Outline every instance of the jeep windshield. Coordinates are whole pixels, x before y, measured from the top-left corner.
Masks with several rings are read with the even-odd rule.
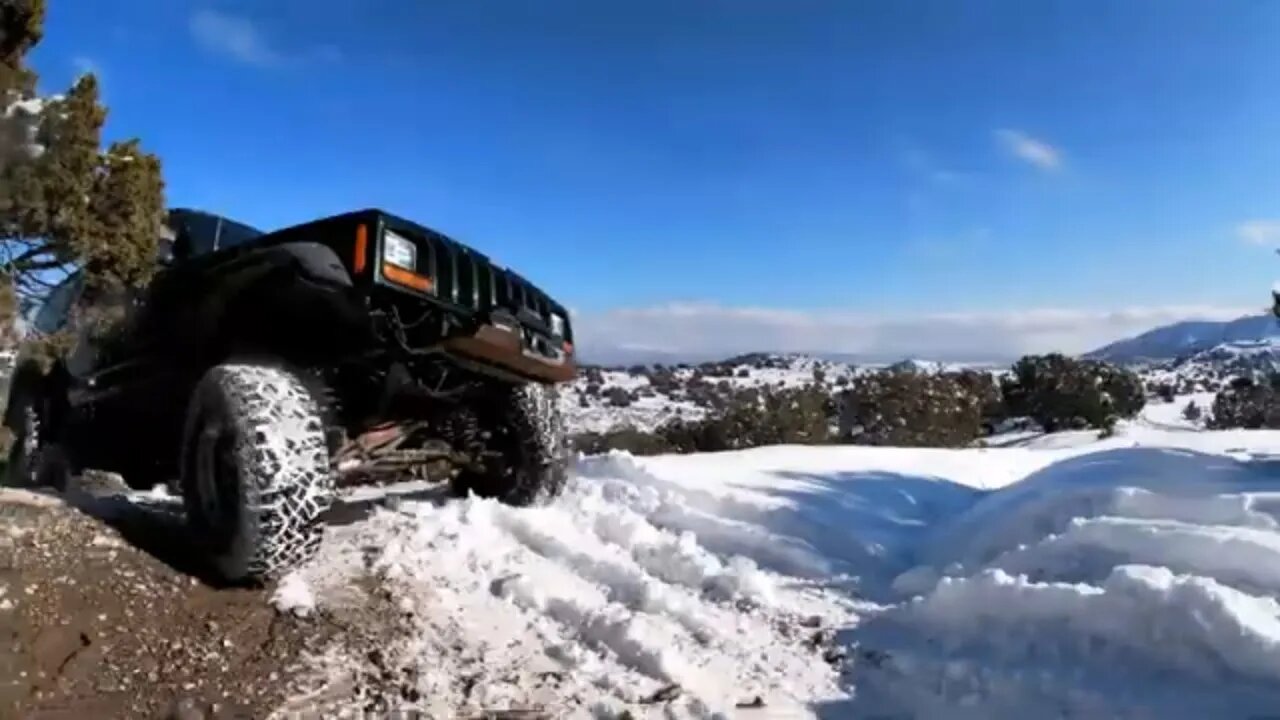
[[[184,209],[170,210],[170,224],[174,230],[178,243],[185,246],[185,251],[190,255],[195,256],[250,243],[265,234],[261,231],[252,227],[218,215],[201,211]]]

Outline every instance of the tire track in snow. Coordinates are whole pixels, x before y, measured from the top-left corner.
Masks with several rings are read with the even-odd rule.
[[[673,717],[750,717],[735,705],[761,696],[771,717],[810,717],[806,705],[814,698],[843,696],[835,669],[821,660],[822,649],[811,644],[811,615],[834,627],[848,624],[854,618],[849,601],[807,586],[803,579],[761,570],[752,560],[710,550],[695,533],[673,530],[658,520],[660,504],[618,502],[618,486],[577,478],[556,502],[546,507],[514,508],[475,498],[438,504],[406,502],[336,531],[316,561],[298,572],[320,604],[365,577],[388,589],[412,617],[413,630],[393,651],[398,663],[416,666],[417,694],[441,712],[550,704],[556,717],[611,717],[625,708],[643,718],[649,710]],[[681,688],[676,698],[649,706],[641,702],[669,684]],[[651,490],[633,485],[625,491],[638,498]]]

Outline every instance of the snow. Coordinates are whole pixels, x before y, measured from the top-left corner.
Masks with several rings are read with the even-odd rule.
[[[1220,344],[1202,352],[1206,355],[1217,355],[1235,357],[1255,355],[1272,355],[1280,346],[1280,338],[1269,337],[1255,340],[1244,340]]]
[[[579,405],[575,395],[571,393],[562,393],[560,402],[562,410],[574,432],[605,432],[625,426],[640,430],[651,431],[673,419],[698,420],[705,416],[706,410],[689,401],[672,399],[664,395],[638,398],[625,408],[612,407],[603,402],[591,402],[585,407]]]
[[[317,561],[291,577],[311,588],[320,604],[347,602],[358,575],[371,572],[416,620],[414,630],[396,650],[398,661],[418,666],[419,690],[430,711],[448,716],[470,705],[488,709],[535,700],[546,689],[544,677],[561,677],[553,693],[571,717],[636,704],[674,684],[682,691],[670,706],[678,717],[731,716],[736,705],[762,695],[775,710],[802,713],[811,700],[844,697],[836,675],[803,642],[802,624],[816,618],[834,628],[854,621],[860,603],[809,582],[765,569],[748,555],[718,554],[701,544],[695,534],[656,521],[664,506],[694,506],[682,490],[645,475],[627,457],[585,462],[597,472],[580,474],[556,504],[520,510],[477,498],[441,503],[403,501],[361,522],[335,529]],[[463,667],[476,680],[465,694],[456,681]]]
[[[364,519],[332,528],[318,558],[283,580],[272,599],[282,611],[336,610],[358,604],[370,583],[386,590],[409,625],[386,651],[415,678],[419,709],[442,716],[539,705],[561,717],[821,717],[826,718],[1243,717],[1280,708],[1280,464],[1280,431],[1207,432],[1172,426],[1162,410],[1123,425],[1114,438],[1079,432],[1028,439],[1017,447],[957,450],[844,447],[777,447],[713,454],[638,458],[622,453],[579,459],[565,494],[545,507],[513,508],[477,498],[450,499],[387,491],[393,501]],[[359,657],[316,659],[335,686],[360,663]],[[367,501],[378,494],[367,487],[350,495]]]
[[[1193,389],[1205,391],[1216,390],[1222,387],[1235,377],[1265,377],[1280,369],[1280,338],[1264,338],[1260,339],[1243,339],[1203,348],[1195,352],[1140,369],[1144,379],[1157,384],[1170,384],[1181,390]]]
[[[55,102],[61,99],[60,95],[47,98],[34,97],[23,99],[10,100],[3,110],[2,119],[26,118],[31,121],[27,129],[27,136],[24,147],[28,155],[33,158],[43,153],[45,147],[37,141],[38,119],[50,102]]]
[[[968,369],[990,373],[997,379],[1007,373],[1008,367],[969,363],[946,363],[910,359],[888,365],[880,364],[855,365],[803,355],[762,355],[741,361],[668,369],[671,380],[667,387],[654,387],[650,372],[614,369],[582,374],[560,392],[561,407],[571,433],[593,432],[602,433],[626,427],[649,432],[674,419],[697,420],[706,416],[708,409],[694,402],[689,391],[696,375],[722,395],[721,386],[729,390],[752,388],[795,388],[813,385],[835,395],[843,390],[842,383],[861,374],[895,366],[922,372],[955,372]],[[1188,401],[1194,399],[1204,412],[1210,410],[1216,392],[1234,377],[1265,375],[1280,368],[1280,338],[1242,336],[1232,341],[1199,348],[1198,352],[1148,366],[1134,368],[1144,383],[1172,385],[1179,393],[1172,406],[1152,397],[1142,417],[1159,429],[1200,429],[1201,423],[1188,422],[1180,416]],[[630,403],[620,408],[609,401],[609,390],[626,391]],[[1000,437],[988,439],[988,444],[997,446],[1018,438],[1003,432]]]
[[[764,388],[796,388],[817,383],[833,392],[839,379],[852,377],[860,371],[850,364],[802,355],[763,355],[749,362],[714,363],[697,368],[687,367],[670,369],[676,390],[654,387],[649,376],[618,369],[600,370],[597,381],[585,372],[560,392],[561,408],[571,432],[602,432],[626,427],[650,432],[673,419],[696,420],[705,416],[708,411],[685,396],[685,391],[697,372],[712,372],[701,379],[714,386],[722,384],[731,389]],[[631,394],[630,403],[622,408],[609,403],[608,392],[617,389]],[[599,384],[599,393],[591,396],[586,390],[593,384]]]
[[[301,575],[295,572],[289,574],[282,578],[272,596],[271,600],[274,607],[281,612],[291,613],[301,616],[308,616],[315,608],[315,599],[310,587]]]
[[[993,718],[999,717],[1117,717],[1258,717],[1276,706],[1278,691],[1273,687],[1280,665],[1280,608],[1272,598],[1252,596],[1207,577],[1176,574],[1166,568],[1140,565],[1118,565],[1099,585],[1033,581],[995,569],[941,584],[933,593],[882,615],[862,630],[866,639],[897,630],[902,644],[862,680],[861,708],[890,708],[909,717]]]
[[[1213,406],[1216,394],[1212,392],[1198,392],[1174,396],[1173,402],[1163,402],[1158,399],[1151,399],[1143,409],[1140,418],[1146,424],[1156,428],[1173,430],[1177,429],[1190,430],[1199,430],[1203,424],[1203,418],[1208,416]],[[1202,411],[1202,420],[1195,422],[1185,419],[1182,414],[1186,407],[1191,402],[1195,403]]]
[[[49,98],[33,97],[25,99],[13,101],[4,109],[4,117],[13,117],[19,113],[30,116],[36,116],[41,114],[46,106],[51,101],[59,98]]]
[[[1141,445],[1122,449],[1111,442],[1057,461],[1004,490],[987,495],[934,531],[914,552],[920,564],[898,578],[894,587],[915,596],[863,621],[844,638],[862,648],[856,710],[919,717],[996,718],[1032,716],[1051,706],[1056,716],[1159,717],[1243,717],[1280,707],[1280,610],[1273,597],[1280,592],[1277,467],[1269,460],[1248,458],[1273,452],[1279,439],[1272,432],[1190,433],[1133,427],[1128,434]]]

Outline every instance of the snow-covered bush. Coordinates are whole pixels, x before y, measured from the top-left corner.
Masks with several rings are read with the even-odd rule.
[[[801,388],[739,390],[731,394],[723,411],[695,421],[673,420],[658,430],[675,452],[706,452],[782,444],[820,444],[828,441],[832,416],[835,410],[832,397],[818,386],[806,386]]]
[[[633,399],[628,391],[619,387],[611,387],[604,393],[606,398],[611,406],[620,408],[630,406]]]
[[[1093,372],[1100,378],[1101,388],[1112,409],[1118,417],[1131,418],[1136,417],[1146,404],[1141,379],[1135,372],[1119,366],[1095,361],[1084,362],[1085,367]]]
[[[990,432],[1007,420],[1009,416],[999,384],[991,373],[969,369],[964,369],[948,375],[954,378],[961,388],[976,399],[980,405],[984,432]]]
[[[1214,429],[1243,428],[1249,429],[1280,428],[1280,393],[1277,388],[1277,382],[1280,378],[1273,376],[1270,382],[1258,382],[1250,378],[1237,378],[1215,396],[1211,416],[1208,421],[1207,426]]]
[[[1201,420],[1203,413],[1199,405],[1194,400],[1190,400],[1182,411],[1182,417],[1191,422],[1197,422]]]
[[[654,391],[661,394],[670,395],[680,389],[681,385],[680,380],[672,370],[668,368],[663,367],[656,369],[649,377],[649,382]]]
[[[1002,383],[1005,405],[1010,415],[1031,417],[1047,432],[1074,429],[1093,428],[1109,431],[1118,419],[1134,417],[1145,404],[1144,387],[1139,377],[1129,370],[1098,361],[1078,360],[1059,354],[1022,357]]]
[[[831,396],[824,388],[813,386],[782,388],[736,388],[700,381],[689,386],[689,397],[698,400],[707,411],[705,416],[689,419],[677,415],[652,431],[626,425],[602,432],[587,432],[576,434],[572,440],[574,449],[587,454],[597,454],[613,450],[621,450],[640,455],[701,452],[740,449],[779,444],[822,444],[829,441],[835,406]],[[609,398],[616,388],[611,388],[603,394]]]
[[[848,390],[841,395],[839,421],[839,436],[842,441],[870,445],[957,447],[969,444],[982,435],[984,406],[990,398],[984,397],[976,378],[968,377],[962,381],[957,374],[936,374],[889,369],[876,373],[863,375],[853,379]]]
[[[572,438],[573,449],[586,454],[602,454],[612,450],[622,450],[637,455],[651,455],[671,452],[672,448],[665,438],[659,434],[637,429],[628,425],[603,432],[594,432],[580,433]]]

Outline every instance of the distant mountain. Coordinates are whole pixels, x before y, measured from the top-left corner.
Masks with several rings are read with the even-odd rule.
[[[1230,321],[1187,321],[1160,327],[1137,336],[1110,344],[1087,354],[1087,357],[1115,362],[1126,362],[1170,360],[1198,353],[1226,344],[1244,344],[1280,339],[1280,325],[1274,317],[1268,314],[1244,317]]]

